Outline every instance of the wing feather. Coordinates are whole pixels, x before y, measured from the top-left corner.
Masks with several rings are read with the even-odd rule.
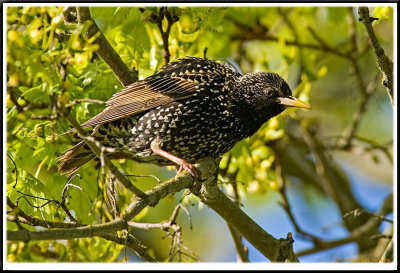
[[[230,69],[218,63],[209,60],[192,57],[182,59],[178,62],[171,63],[166,66],[156,74],[138,82],[133,83],[111,97],[106,103],[107,107],[100,113],[80,126],[86,128],[109,122],[128,116],[136,114],[175,101],[187,98],[195,94],[200,84],[206,80],[224,77],[226,76],[227,69],[232,72]],[[63,133],[65,134],[74,131],[73,129]]]

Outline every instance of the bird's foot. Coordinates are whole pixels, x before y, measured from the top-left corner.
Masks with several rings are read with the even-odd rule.
[[[199,171],[191,164],[181,159],[182,161],[176,174],[177,177],[183,170],[187,170],[193,177],[197,177],[199,175]]]
[[[160,146],[159,142],[157,140],[153,140],[151,144],[151,148],[154,153],[168,159],[173,162],[179,166],[179,169],[176,175],[179,175],[183,170],[184,169],[188,171],[193,177],[195,177],[199,176],[199,171],[191,164],[187,162],[183,159],[176,156],[168,152],[161,149]]]

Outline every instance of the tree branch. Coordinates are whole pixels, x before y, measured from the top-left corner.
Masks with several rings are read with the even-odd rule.
[[[74,227],[81,226],[81,224],[77,222],[71,222],[67,223],[59,222],[48,221],[42,220],[32,216],[26,214],[21,210],[19,210],[17,215],[15,216],[11,215],[7,215],[7,220],[13,222],[17,223],[17,222],[33,226],[40,226],[48,228],[69,228]],[[13,210],[17,209],[18,208],[7,196],[7,205]]]
[[[77,13],[77,18],[80,25],[86,21],[90,21],[91,23],[87,32],[86,35],[90,38],[99,33],[99,35],[94,42],[99,45],[99,49],[96,52],[108,65],[112,70],[122,84],[126,86],[135,82],[138,80],[138,75],[129,69],[122,60],[102,33],[93,19],[90,14],[89,7],[76,7]]]
[[[159,200],[171,193],[178,192],[183,189],[191,187],[194,179],[185,171],[179,176],[175,177],[160,184],[146,192],[146,199],[139,196],[134,196],[131,203],[124,212],[121,217],[114,220],[108,223],[89,226],[70,228],[62,228],[55,230],[46,230],[30,231],[26,230],[10,231],[7,232],[7,240],[13,240],[25,241],[30,240],[43,240],[60,239],[79,238],[97,236],[101,236],[109,233],[128,228],[129,227],[128,222],[129,221],[148,205],[153,206],[157,204]],[[200,165],[199,169],[207,173]]]
[[[360,70],[358,65],[355,59],[351,59],[351,65],[353,68],[355,75],[356,76],[361,97],[361,101],[358,110],[353,115],[351,124],[346,128],[342,134],[342,137],[338,141],[337,146],[343,149],[347,149],[351,146],[351,142],[355,136],[357,132],[362,118],[367,109],[367,105],[375,91],[376,91],[377,81],[371,81],[367,87],[366,87],[362,78]]]
[[[328,52],[333,54],[344,58],[348,58],[348,56],[344,53],[343,53],[336,48],[331,46],[321,37],[319,35],[310,25],[307,29],[316,41],[318,41],[321,46],[321,50]]]
[[[241,262],[249,262],[248,253],[248,247],[243,245],[242,237],[232,226],[228,225],[228,228],[230,232],[234,242],[236,251],[237,252],[238,260]],[[233,202],[239,207],[240,204],[239,199],[239,195],[237,189],[237,184],[235,181],[231,181],[231,183],[230,184],[233,190],[233,198],[234,198]],[[234,180],[236,180],[236,177],[238,172],[237,170],[233,175],[235,177]]]
[[[191,191],[204,203],[220,215],[229,225],[235,229],[266,257],[273,262],[282,262],[287,261],[294,262],[298,262],[298,260],[294,254],[291,244],[294,240],[290,237],[283,239],[276,239],[265,231],[257,224],[223,193],[217,188],[217,178],[215,174],[214,176],[209,176],[207,180],[203,181],[200,191]],[[290,247],[287,246],[288,242],[290,243]]]
[[[115,242],[121,245],[123,245],[129,247],[134,250],[137,255],[145,260],[149,262],[159,262],[147,252],[148,248],[141,243],[137,238],[128,233],[125,237],[120,237],[117,235],[110,234],[99,236],[107,240]]]
[[[312,184],[324,194],[334,200],[337,205],[342,215],[357,208],[363,208],[354,197],[347,177],[339,167],[336,162],[332,160],[325,148],[314,133],[311,131],[306,131],[302,139],[295,142],[288,141],[284,138],[269,144],[274,149],[275,153],[281,155],[282,161],[282,171],[288,175],[296,176],[306,183]],[[350,218],[344,219],[343,223],[345,228],[351,232],[363,225],[371,218],[369,215],[362,215],[356,219]],[[361,237],[353,237],[352,240],[358,244],[360,252],[370,250],[376,243],[376,241],[371,241]],[[310,150],[315,160],[306,159],[306,155]],[[371,234],[375,234],[379,232],[379,224],[376,223],[374,232]],[[296,137],[291,135],[291,130],[287,130],[287,135],[295,139]],[[298,133],[298,128],[289,127]],[[344,240],[339,242],[341,244],[349,242]],[[317,246],[320,242],[315,242]],[[306,144],[301,141],[305,140]],[[302,158],[305,160],[298,160]]]
[[[79,135],[91,149],[96,156],[101,159],[104,164],[110,171],[125,187],[131,191],[136,195],[146,198],[145,194],[133,185],[129,179],[118,170],[118,169],[111,161],[103,152],[101,147],[99,147],[97,143],[89,137],[87,133],[71,115],[69,111],[60,104],[58,104],[58,108],[60,109],[62,114],[73,126],[77,130]]]
[[[240,197],[238,191],[236,179],[237,179],[238,169],[232,173],[229,173],[228,170],[231,162],[232,156],[232,154],[230,154],[225,168],[219,170],[219,175],[226,178],[228,180],[233,192],[233,201],[239,208],[240,204]],[[228,224],[228,228],[234,243],[237,255],[237,260],[240,262],[249,262],[248,253],[248,249],[246,245],[245,247],[242,240],[242,236],[232,227]]]
[[[280,156],[277,154],[275,161],[275,170],[277,178],[276,179],[278,183],[279,187],[279,192],[282,198],[282,200],[280,204],[285,210],[293,225],[297,233],[302,235],[310,239],[316,244],[321,240],[317,237],[309,233],[302,230],[300,226],[297,222],[293,213],[292,210],[289,200],[286,193],[286,184],[285,175],[282,169],[282,164]]]
[[[168,220],[164,220],[159,223],[146,223],[129,221],[128,224],[131,228],[146,229],[160,229],[164,231],[171,237],[170,254],[169,260],[172,260],[176,253],[178,256],[178,261],[181,262],[181,258],[182,254],[188,255],[196,260],[200,260],[197,257],[192,255],[194,252],[182,244],[182,230],[180,225],[176,223],[176,219],[178,215],[180,209],[184,210],[190,218],[190,215],[188,211],[182,204],[178,204],[175,208],[172,214]],[[190,252],[190,254],[181,251],[182,247]],[[172,230],[172,232],[169,231]]]
[[[315,158],[315,167],[317,176],[322,181],[320,182],[324,192],[329,196],[334,199],[337,204],[342,215],[357,208],[362,208],[362,207],[353,195],[348,177],[343,173],[337,163],[331,159],[325,148],[315,133],[312,130],[308,129],[304,131],[304,139],[307,144],[309,149]],[[364,217],[360,217],[356,222],[354,219],[346,219],[345,224],[346,228],[351,231],[357,228],[362,224],[366,222],[369,217],[366,214]],[[340,188],[340,191],[336,190]]]
[[[51,230],[41,230],[31,231],[25,230],[7,231],[7,240],[27,241],[30,240],[52,240],[78,238],[97,236],[108,236],[109,234],[129,227],[128,222],[143,209],[147,206],[154,206],[163,198],[171,193],[178,192],[185,188],[189,188],[206,204],[224,218],[227,223],[235,229],[256,248],[271,261],[283,262],[284,261],[298,261],[294,255],[292,247],[293,240],[290,235],[285,239],[276,239],[261,228],[234,203],[228,198],[217,188],[216,183],[217,165],[214,160],[204,159],[198,162],[195,166],[201,173],[197,181],[202,183],[200,190],[192,187],[194,182],[193,178],[189,173],[185,171],[180,175],[170,179],[156,186],[145,193],[147,198],[143,198],[139,196],[134,196],[131,203],[122,214],[121,217],[107,223],[88,226],[68,228],[62,228]]]
[[[33,226],[39,226],[47,228],[65,228],[69,229],[72,227],[81,226],[77,223],[69,223],[46,221],[24,214],[22,211],[18,214],[22,215],[19,217],[17,216],[7,215],[7,221],[25,224]],[[147,248],[143,244],[139,243],[137,238],[135,238],[131,235],[126,238],[122,238],[111,234],[103,235],[98,236],[108,240],[113,241],[119,244],[124,245],[131,248],[141,257],[146,261],[155,262],[157,261],[146,252]]]
[[[156,24],[160,32],[162,38],[163,44],[163,62],[164,66],[168,64],[170,62],[169,41],[169,36],[172,25],[179,20],[179,18],[176,14],[172,15],[170,11],[169,12],[168,7],[161,7],[158,12],[158,14],[154,13],[151,16],[150,22]],[[164,16],[167,20],[167,27],[165,31],[163,29],[163,22]],[[141,9],[142,13],[145,9]]]
[[[372,24],[373,21],[377,20],[377,18],[371,17],[369,15],[369,11],[368,7],[358,7],[358,13],[360,17],[359,19],[364,25],[366,29],[372,44],[377,60],[378,66],[382,73],[384,78],[383,85],[386,87],[388,95],[390,99],[392,106],[394,106],[393,93],[393,63],[391,59],[386,55],[384,50],[381,46],[375,34]]]
[[[319,244],[312,248],[300,251],[296,253],[296,256],[302,256],[307,255],[329,249],[337,247],[345,244],[353,242],[357,242],[361,240],[365,241],[369,241],[371,240],[370,236],[376,233],[376,227],[381,223],[381,218],[373,216],[369,218],[367,222],[355,229],[351,231],[350,235],[345,238],[336,240],[328,241],[320,241]],[[393,210],[393,198],[392,194],[389,194],[384,201],[377,215],[382,215],[380,216],[386,215]]]
[[[243,41],[250,40],[259,40],[272,41],[279,42],[280,38],[269,33],[267,28],[263,26],[258,26],[257,28],[253,28],[244,24],[243,24],[234,18],[228,15],[224,16],[229,20],[238,28],[240,32],[232,36],[232,40],[239,40]],[[340,57],[346,58],[346,54],[343,53],[330,46],[325,43],[320,45],[312,43],[307,43],[301,42],[297,40],[285,40],[286,45],[296,46],[300,48],[305,48],[330,53]],[[315,31],[310,30],[311,34],[314,35]],[[318,38],[317,36],[313,38]]]
[[[381,257],[379,261],[380,263],[387,262],[391,262],[393,259],[393,249],[394,247],[393,238],[392,238],[384,251],[384,252]]]
[[[65,105],[66,108],[69,108],[79,103],[90,103],[101,104],[105,104],[105,102],[100,100],[94,99],[76,99]]]

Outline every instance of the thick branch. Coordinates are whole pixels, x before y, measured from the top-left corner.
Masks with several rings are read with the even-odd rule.
[[[31,231],[22,229],[15,231],[7,231],[7,240],[27,241],[42,240],[57,240],[61,239],[82,238],[87,237],[100,236],[104,235],[120,230],[127,228],[127,225],[120,219],[107,223],[89,226],[78,227],[72,228],[64,228],[45,230],[41,230]]]
[[[385,54],[384,50],[381,46],[376,36],[373,28],[371,23],[377,19],[369,16],[369,11],[368,7],[359,7],[358,11],[359,17],[360,15],[360,20],[364,25],[366,29],[372,44],[377,60],[378,65],[384,77],[383,85],[387,88],[387,92],[389,96],[392,106],[394,105],[393,94],[393,63],[391,59]]]
[[[108,223],[74,228],[62,228],[55,230],[48,230],[30,231],[26,230],[10,231],[7,232],[7,240],[17,240],[21,241],[34,240],[66,239],[75,238],[79,238],[105,235],[116,231],[128,228],[127,222],[129,221],[148,205],[156,205],[159,200],[171,193],[178,192],[185,188],[189,188],[193,182],[193,178],[187,172],[183,172],[183,175],[171,179],[160,184],[146,192],[147,198],[142,198],[138,196],[135,196],[132,201],[123,214],[122,217]]]
[[[130,205],[125,211],[122,217],[108,223],[90,226],[86,226],[77,228],[67,228],[67,224],[64,223],[54,224],[58,227],[64,227],[54,230],[48,230],[30,231],[26,230],[10,231],[7,232],[7,239],[10,240],[24,241],[33,240],[52,240],[89,237],[98,236],[120,243],[125,240],[112,234],[117,231],[128,228],[127,222],[129,221],[147,206],[153,206],[157,204],[159,200],[167,196],[168,194],[181,191],[182,189],[191,187],[193,183],[193,179],[191,175],[184,171],[182,175],[175,177],[156,186],[145,193],[146,198],[135,196]],[[128,237],[128,241],[123,243],[134,249],[138,254],[140,256],[149,261],[152,261],[151,257],[145,254],[145,248],[132,242],[130,242]],[[207,169],[208,165],[204,164],[205,165],[196,166],[203,174],[208,175]],[[37,221],[33,221],[39,225],[46,224],[41,221]],[[9,220],[18,220],[13,217],[9,216]],[[20,221],[24,223],[28,221]]]
[[[287,245],[289,241],[292,242],[292,238],[278,240],[266,232],[246,214],[222,192],[218,188],[216,184],[216,176],[211,176],[205,181],[203,181],[200,191],[193,193],[198,196],[201,201],[206,204],[221,216],[229,225],[235,229],[245,238],[266,257],[271,261],[276,262],[282,262],[287,261],[294,262],[298,262],[298,261],[293,252],[292,247],[288,248]]]
[[[90,38],[99,33],[99,35],[95,41],[95,43],[99,45],[99,48],[96,52],[109,66],[122,84],[126,86],[135,82],[138,80],[137,74],[130,70],[124,63],[120,57],[115,51],[111,45],[107,40],[98,27],[91,16],[90,12],[88,7],[77,7],[77,14],[78,22],[82,24],[83,22],[90,20],[91,24],[86,34]]]
[[[200,161],[195,166],[201,173],[198,179],[202,182],[201,189],[195,193],[202,201],[214,210],[227,221],[227,223],[235,229],[254,246],[271,261],[298,261],[293,253],[292,246],[293,241],[291,237],[284,239],[277,239],[263,230],[233,202],[220,191],[215,184],[217,165],[213,160],[205,159]],[[143,209],[147,206],[154,206],[163,198],[172,193],[177,192],[185,188],[190,188],[195,191],[192,187],[194,182],[193,177],[185,171],[181,175],[173,178],[156,186],[145,193],[146,197],[134,196],[131,203],[119,218],[108,223],[82,227],[68,228],[63,228],[52,230],[46,230],[30,231],[26,230],[10,231],[7,232],[7,240],[14,240],[23,241],[34,240],[49,240],[79,238],[96,236],[100,236],[105,238],[116,231],[128,228],[128,222]]]
[[[113,241],[117,243],[131,248],[141,257],[145,260],[152,262],[156,262],[156,260],[147,253],[147,248],[137,240],[138,239],[128,235],[128,238],[119,237],[115,235],[108,234],[106,235],[102,235],[98,236],[108,240]],[[24,214],[26,218],[9,215],[7,215],[7,220],[12,222],[25,224],[33,226],[40,226],[46,228],[50,227],[53,228],[67,228],[79,226],[75,223],[70,223],[56,222],[46,221],[30,216]]]
[[[382,256],[379,261],[380,263],[387,262],[391,262],[393,259],[393,250],[394,246],[393,239],[391,239]]]

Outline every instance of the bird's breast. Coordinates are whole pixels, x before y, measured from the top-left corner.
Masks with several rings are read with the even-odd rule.
[[[248,136],[248,121],[243,121],[236,113],[237,106],[233,105],[231,101],[223,99],[220,93],[215,96],[192,97],[186,100],[170,103],[153,109],[142,116],[131,130],[131,134],[128,145],[132,151],[140,153],[151,154],[150,143],[156,138],[161,139],[161,148],[190,162],[195,161],[200,158],[209,156],[214,157],[221,155],[229,150],[239,141]]]

